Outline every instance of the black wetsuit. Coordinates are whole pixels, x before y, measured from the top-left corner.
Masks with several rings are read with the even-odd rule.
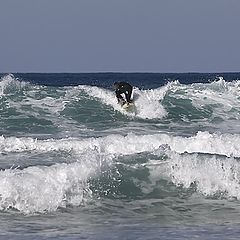
[[[131,102],[131,98],[130,100],[132,93],[133,87],[128,83],[124,82],[120,82],[116,84],[118,85],[117,86],[115,91],[117,99],[118,99],[118,102],[125,102],[124,98],[120,95],[122,94],[125,94],[126,101],[129,103]]]

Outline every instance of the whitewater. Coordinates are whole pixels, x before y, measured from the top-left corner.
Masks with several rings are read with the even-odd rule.
[[[240,82],[236,77],[229,80],[216,75],[214,79],[205,81],[196,74],[192,80],[186,83],[176,76],[164,81],[150,75],[148,81],[142,80],[147,74],[127,75],[129,82],[134,86],[133,95],[135,106],[134,111],[126,111],[119,106],[111,84],[126,76],[124,74],[92,74],[68,74],[33,75],[1,74],[0,83],[0,236],[4,239],[90,239],[237,239],[239,235],[240,197]],[[74,77],[74,85],[70,82]]]

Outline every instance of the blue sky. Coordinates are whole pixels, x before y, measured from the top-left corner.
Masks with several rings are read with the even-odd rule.
[[[240,32],[239,28],[240,20],[240,0],[234,0],[117,0],[41,0],[37,1],[29,0],[2,0],[0,4],[0,72],[125,72],[211,72],[240,71]]]

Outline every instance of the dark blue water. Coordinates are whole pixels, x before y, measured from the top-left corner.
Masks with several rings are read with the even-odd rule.
[[[137,87],[142,88],[149,89],[156,88],[165,84],[169,81],[179,80],[178,81],[183,84],[200,83],[207,83],[216,80],[219,76],[223,77],[225,81],[229,81],[236,80],[240,79],[240,73],[236,72],[224,73],[114,73],[108,72],[110,73],[14,73],[15,77],[37,84],[41,84],[49,86],[75,86],[80,84],[87,85],[107,87],[111,87],[114,82],[119,81],[124,81],[128,82]],[[0,74],[1,77],[6,74]]]

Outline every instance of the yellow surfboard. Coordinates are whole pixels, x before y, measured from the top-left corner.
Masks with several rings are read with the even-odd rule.
[[[134,110],[135,105],[133,104],[135,103],[129,103],[125,102],[125,103],[121,105],[122,108],[127,111],[131,111]]]

